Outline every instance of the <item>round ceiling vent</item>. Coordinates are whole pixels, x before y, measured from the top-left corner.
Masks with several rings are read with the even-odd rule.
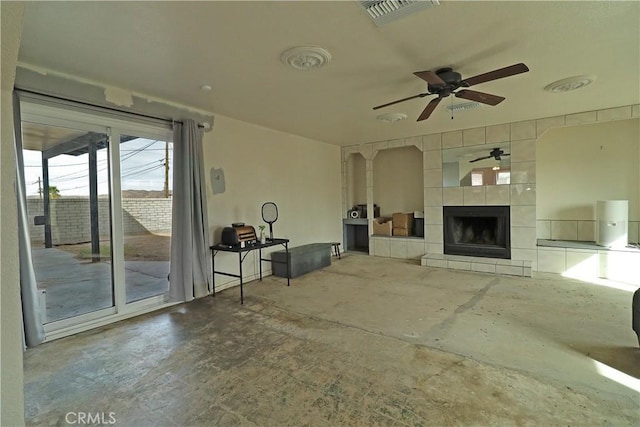
[[[281,58],[282,62],[298,70],[304,71],[321,68],[322,67],[331,60],[331,55],[325,50],[319,47],[309,46],[302,46],[298,47],[295,47],[282,53]]]
[[[407,118],[408,117],[406,114],[402,113],[389,113],[377,116],[377,120],[389,123],[391,123],[403,120]]]
[[[544,89],[549,92],[555,93],[559,93],[571,91],[575,90],[580,89],[590,84],[595,81],[596,77],[591,75],[581,75],[567,78],[554,82],[546,86]]]

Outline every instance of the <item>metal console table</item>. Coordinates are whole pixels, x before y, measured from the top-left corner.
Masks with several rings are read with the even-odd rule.
[[[262,243],[258,242],[253,244],[247,244],[243,247],[237,246],[232,246],[217,244],[210,247],[212,254],[212,296],[215,296],[215,273],[240,279],[240,288],[241,304],[243,304],[243,283],[242,264],[248,253],[255,250],[259,250],[259,267],[260,281],[262,281],[262,261],[282,263],[287,265],[287,286],[290,286],[290,269],[288,251],[288,247],[289,239],[274,238],[266,241],[266,243]],[[234,274],[215,270],[215,257],[218,252],[229,252],[238,254],[239,274]],[[262,249],[279,245],[284,246],[286,253],[285,261],[274,261],[262,257]]]

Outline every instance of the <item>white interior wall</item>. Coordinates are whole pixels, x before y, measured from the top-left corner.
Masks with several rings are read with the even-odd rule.
[[[625,120],[551,129],[539,138],[536,146],[537,204],[537,218],[556,220],[595,220],[595,205],[597,200],[629,199],[629,221],[640,221],[640,132],[640,118]]]
[[[278,205],[279,217],[274,226],[274,236],[288,238],[291,247],[314,242],[342,242],[341,183],[341,164],[339,147],[247,123],[222,116],[216,116],[213,130],[204,135],[204,162],[207,178],[208,209],[212,243],[219,242],[222,229],[234,222],[243,222],[256,228],[264,223],[261,218],[261,207],[264,202],[273,201]],[[220,253],[216,258],[216,269],[238,273],[237,254]],[[221,168],[224,172],[226,188],[224,193],[213,195],[209,172],[213,168]],[[254,277],[257,271],[257,252],[249,255],[243,266],[245,278]],[[222,284],[232,285],[236,283],[235,279],[216,275],[216,289]],[[264,263],[263,268],[271,269],[268,263]]]
[[[373,202],[380,207],[381,216],[390,216],[395,212],[411,212],[424,210],[423,154],[415,147],[411,146],[382,150],[377,154],[373,161]]]
[[[0,207],[0,257],[1,261],[0,309],[0,426],[19,426],[24,424],[23,366],[21,306],[19,283],[19,265],[17,245],[17,213],[15,187],[15,151],[13,145],[12,91],[15,75],[15,70],[21,36],[24,5],[16,2],[0,2],[2,52],[1,53],[0,168],[0,177],[2,200]]]

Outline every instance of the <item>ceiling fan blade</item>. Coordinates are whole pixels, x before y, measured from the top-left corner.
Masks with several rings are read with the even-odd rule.
[[[372,108],[375,110],[386,107],[392,105],[402,102],[420,97],[424,97],[430,94],[428,93],[424,93],[420,94],[409,97],[394,101],[381,105]]]
[[[488,156],[480,157],[473,160],[468,161],[471,163],[486,159],[488,159],[494,157],[490,155]]]
[[[427,119],[432,113],[442,99],[441,96],[430,101],[425,108],[418,118],[417,121],[421,121]]]
[[[420,72],[414,72],[414,75],[424,80],[428,83],[432,85],[446,85],[446,81],[445,83],[435,72],[431,71],[422,71]]]
[[[506,99],[500,96],[485,93],[466,89],[464,89],[454,93],[456,97],[457,97],[466,99],[494,106]]]
[[[482,83],[515,75],[529,71],[529,68],[523,63],[517,64],[499,69],[485,73],[463,80],[463,85],[467,86],[471,86]]]

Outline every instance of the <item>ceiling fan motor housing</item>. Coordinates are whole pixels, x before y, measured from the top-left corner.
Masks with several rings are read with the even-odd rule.
[[[445,82],[445,85],[438,85],[428,84],[428,89],[429,93],[434,94],[438,94],[441,98],[447,97],[462,85],[461,74],[454,71],[450,68],[442,68],[436,71],[436,75]]]

